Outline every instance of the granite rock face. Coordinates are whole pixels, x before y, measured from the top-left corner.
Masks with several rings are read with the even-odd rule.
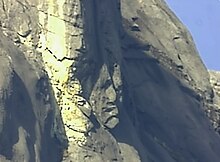
[[[220,72],[216,71],[209,71],[210,77],[210,82],[213,88],[213,97],[212,104],[209,105],[207,111],[209,113],[207,113],[209,117],[211,120],[212,124],[217,132],[220,133]]]
[[[1,59],[0,64],[1,68],[0,77],[1,75],[0,90],[0,109],[1,113],[0,118],[0,161],[4,162],[7,161],[53,161],[61,160],[63,149],[68,142],[58,140],[59,135],[65,137],[63,125],[59,113],[59,111],[55,105],[52,97],[50,102],[50,104],[44,102],[47,95],[53,97],[52,92],[48,82],[48,78],[42,70],[43,67],[35,65],[35,67],[25,58],[23,53],[14,45],[12,41],[0,33],[0,55]],[[42,82],[42,78],[47,78]],[[50,155],[54,153],[54,157]]]
[[[217,77],[211,72],[211,84],[209,73],[200,59],[190,34],[162,0],[117,0],[113,1],[101,0],[88,1],[84,0],[34,0],[19,1],[15,0],[1,0],[0,5],[0,99],[0,161],[5,162],[11,161],[16,162],[24,161],[37,162],[78,162],[101,162],[105,161],[132,162],[186,162],[218,162],[220,158],[219,115],[219,97]]]

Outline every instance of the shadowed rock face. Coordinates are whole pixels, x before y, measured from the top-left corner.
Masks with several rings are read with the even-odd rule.
[[[28,62],[21,51],[9,41],[7,37],[0,33],[1,36],[0,45],[1,52],[0,53],[1,78],[0,87],[0,108],[1,112],[0,119],[0,157],[0,161],[59,161],[62,156],[62,148],[63,146],[57,138],[53,130],[52,130],[55,124],[55,117],[56,107],[52,107],[53,103],[52,98],[51,99],[50,104],[45,104],[43,97],[42,87],[36,86],[43,74],[39,67],[38,69],[34,69],[32,65]],[[63,129],[61,124],[59,130]],[[54,157],[49,155],[54,154]],[[61,120],[59,117],[57,121]],[[51,87],[45,87],[48,89]]]
[[[0,1],[0,21],[2,33],[0,33],[0,130],[0,161],[7,162],[7,161],[66,162],[74,161],[97,162],[108,161],[141,162],[218,162],[220,158],[220,139],[218,134],[219,126],[218,88],[213,80],[209,81],[209,74],[198,55],[190,34],[169,9],[162,0],[127,0],[103,1],[99,0],[89,1],[49,1],[34,1],[28,0],[23,2]]]

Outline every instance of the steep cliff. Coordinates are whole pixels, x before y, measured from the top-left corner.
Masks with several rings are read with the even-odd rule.
[[[210,82],[213,88],[213,98],[211,106],[209,106],[208,110],[207,108],[207,113],[209,117],[211,120],[212,124],[217,132],[220,133],[220,72],[216,71],[209,71],[210,77]]]
[[[219,108],[214,106],[219,102],[216,89],[212,88],[208,72],[200,59],[190,34],[162,0],[117,0],[113,1],[103,0],[88,1],[84,0],[38,0],[34,1],[2,0],[0,4],[0,24],[1,28],[0,39],[0,77],[0,161],[61,162],[82,161],[101,162],[105,161],[144,162],[195,162],[218,162],[220,158],[220,138],[218,134],[218,126]]]

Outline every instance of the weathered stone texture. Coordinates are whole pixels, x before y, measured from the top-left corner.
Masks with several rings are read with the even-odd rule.
[[[115,161],[122,162],[185,162],[219,162],[220,138],[216,131],[219,132],[219,93],[218,76],[211,72],[211,85],[209,74],[199,57],[190,34],[162,0],[92,0],[28,0],[24,1],[14,0],[1,0],[0,5],[0,25],[2,32],[0,36],[0,161],[6,162],[11,161],[62,162],[111,162]]]

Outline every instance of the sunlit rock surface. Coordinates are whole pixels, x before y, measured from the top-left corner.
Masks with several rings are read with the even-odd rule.
[[[162,0],[125,0],[105,1],[97,0],[91,1],[81,0],[28,0],[24,1],[12,0],[2,0],[0,4],[0,25],[1,29],[0,38],[0,162],[17,161],[50,162],[101,162],[105,161],[132,162],[195,162],[220,162],[219,112],[219,103],[218,78],[210,71],[210,75],[200,59],[190,34]]]
[[[210,82],[213,88],[213,100],[211,106],[210,105],[208,111],[207,109],[208,114],[211,119],[212,124],[217,132],[220,133],[220,72],[218,71],[214,71],[210,70],[209,72],[210,76]]]
[[[86,104],[86,100],[80,95],[81,91],[81,86],[79,80],[74,77],[75,59],[79,53],[75,50],[82,48],[82,33],[83,33],[80,20],[77,20],[77,17],[80,18],[80,5],[78,1],[72,2],[58,1],[60,2],[52,1],[45,1],[45,4],[39,4],[38,7],[39,12],[40,36],[38,44],[40,44],[37,49],[42,54],[42,58],[52,86],[58,105],[60,109],[66,132],[69,141],[74,141],[82,146],[86,141],[86,137],[83,135],[90,129],[91,125],[88,119],[78,107],[79,102],[85,102],[84,107],[90,111],[91,111],[90,105]],[[73,26],[74,23],[80,25],[78,26]]]
[[[210,76],[210,80],[211,84],[213,87],[213,89],[216,95],[214,96],[217,97],[215,98],[220,97],[220,72],[218,71],[209,71]],[[215,101],[216,103],[220,105],[220,100],[216,99]]]

